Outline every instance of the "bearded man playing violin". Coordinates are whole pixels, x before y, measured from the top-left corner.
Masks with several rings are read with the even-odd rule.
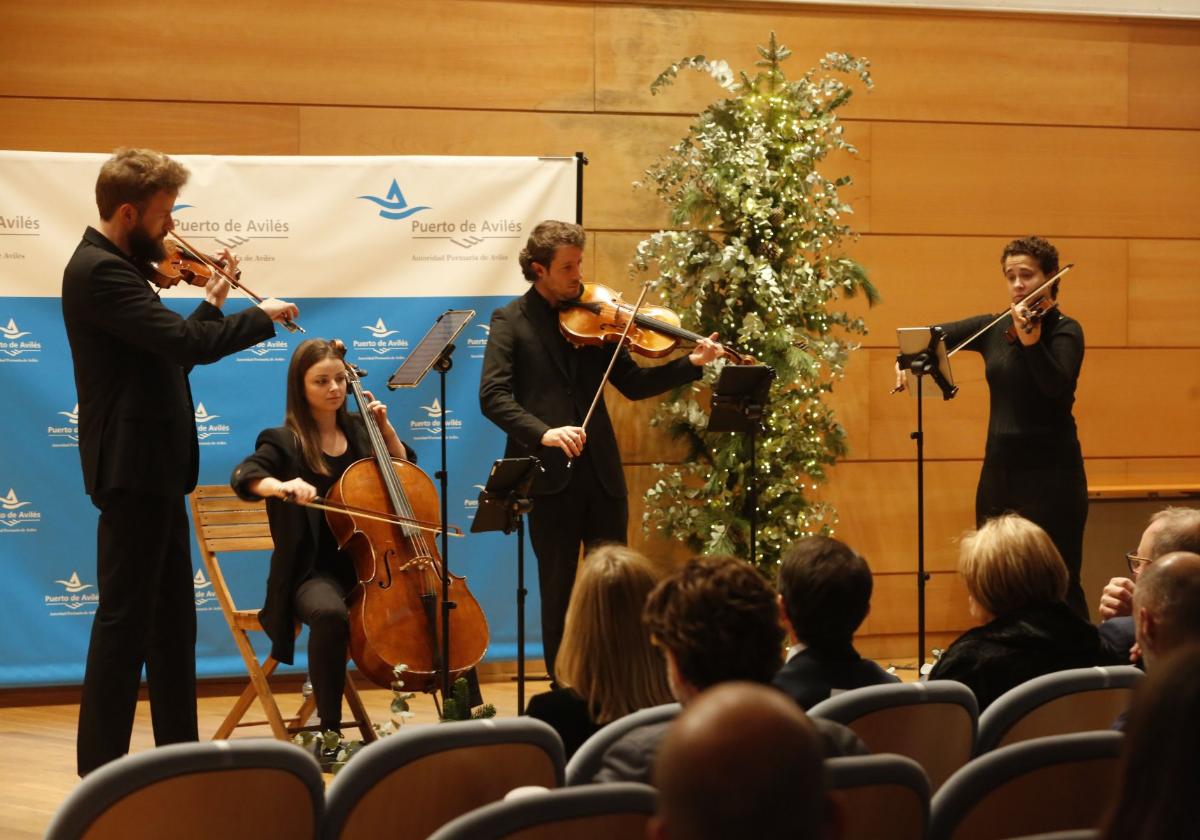
[[[702,368],[724,352],[714,336],[698,341],[692,353],[655,367],[639,367],[623,345],[575,346],[560,331],[559,312],[584,292],[581,268],[586,237],[582,227],[559,221],[545,221],[536,226],[519,258],[524,277],[533,284],[526,294],[493,312],[481,379],[480,400],[483,413],[507,434],[505,457],[537,456],[545,468],[532,485],[533,508],[529,516],[530,538],[538,562],[544,659],[551,677],[581,549],[604,543],[626,543],[628,526],[627,490],[616,438],[601,389],[611,359],[616,352],[609,381],[626,397],[638,401],[701,378]],[[583,421],[599,391],[595,409],[586,428]]]
[[[274,322],[297,316],[295,305],[272,298],[225,319],[220,309],[228,292],[228,282],[217,275],[207,282],[204,299],[186,319],[164,306],[149,282],[147,263],[163,257],[163,239],[172,228],[171,209],[189,174],[179,163],[152,149],[120,149],[102,167],[95,187],[100,223],[87,229],[64,271],[62,298],[64,322],[71,349],[79,407],[79,446],[85,490],[99,510],[97,550],[98,605],[93,622],[81,701],[77,746],[78,773],[82,775],[128,752],[142,669],[146,670],[156,745],[197,739],[195,657],[196,622],[188,518],[184,497],[197,485],[199,452],[188,373],[193,365],[209,363],[274,336]]]

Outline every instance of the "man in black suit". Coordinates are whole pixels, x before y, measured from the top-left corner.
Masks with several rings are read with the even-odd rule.
[[[602,396],[586,430],[581,425],[612,357],[612,347],[577,347],[566,341],[558,326],[558,310],[578,299],[583,290],[581,267],[586,234],[579,225],[545,220],[535,228],[520,256],[521,272],[533,285],[526,294],[494,312],[481,376],[480,397],[482,412],[508,435],[505,457],[538,456],[545,470],[533,484],[534,506],[529,516],[530,538],[538,560],[544,658],[552,676],[581,546],[626,542],[628,523],[627,491],[616,437]],[[700,378],[701,368],[723,352],[714,337],[702,340],[689,355],[656,367],[640,367],[623,347],[618,351],[609,381],[626,397],[637,401]]]
[[[197,484],[199,455],[188,370],[272,337],[275,322],[297,316],[296,306],[273,298],[226,319],[220,313],[229,285],[218,275],[205,286],[205,298],[186,319],[166,308],[146,278],[147,263],[163,259],[163,239],[173,226],[171,211],[189,173],[181,165],[155,150],[121,149],[102,166],[95,189],[100,222],[87,230],[63,273],[62,308],[73,360],[79,408],[79,447],[86,491],[99,511],[97,551],[98,606],[93,623],[81,701],[77,749],[80,776],[128,752],[142,668],[146,670],[156,744],[197,740],[194,655],[196,628],[188,520],[184,498]],[[229,269],[236,270],[236,261],[226,252]]]
[[[792,642],[785,663],[773,679],[773,684],[793,697],[805,710],[830,697],[833,692],[901,681],[870,660],[863,659],[854,648],[853,636],[869,612],[873,578],[866,561],[842,541],[823,536],[811,536],[798,540],[782,557],[778,577],[780,614]]]

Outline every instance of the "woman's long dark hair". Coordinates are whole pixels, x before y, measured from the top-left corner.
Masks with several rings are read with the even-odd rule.
[[[310,339],[301,343],[294,352],[289,365],[287,384],[285,424],[297,437],[305,463],[312,471],[320,475],[329,475],[320,442],[320,434],[306,396],[305,375],[312,366],[327,359],[342,360],[343,355],[330,341],[323,339]],[[348,428],[348,415],[345,401],[337,412],[337,423],[343,430]]]
[[[1197,804],[1200,800],[1200,644],[1191,644],[1156,662],[1150,674],[1137,689],[1129,719],[1123,753],[1119,797],[1101,836],[1107,840],[1121,840],[1134,837],[1152,840],[1200,837],[1200,821],[1197,816]]]

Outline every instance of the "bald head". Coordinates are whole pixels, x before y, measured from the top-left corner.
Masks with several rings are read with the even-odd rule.
[[[1183,644],[1200,641],[1200,554],[1188,551],[1175,551],[1159,557],[1141,574],[1135,594],[1133,609],[1137,639],[1149,666]]]
[[[672,724],[657,758],[654,781],[660,792],[659,816],[655,826],[655,836],[675,840],[704,840],[739,836],[760,837],[818,838],[828,836],[830,806],[824,789],[821,742],[812,724],[792,699],[769,686],[743,682],[724,682],[700,694]]]

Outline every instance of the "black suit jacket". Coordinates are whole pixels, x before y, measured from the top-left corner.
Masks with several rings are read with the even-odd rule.
[[[256,306],[225,319],[219,309],[203,301],[187,319],[168,309],[128,257],[103,235],[89,226],[63,273],[62,301],[64,320],[72,354],[79,407],[79,448],[87,494],[114,489],[132,489],[165,495],[189,493],[196,485],[199,461],[193,402],[187,375],[193,365],[209,363],[274,336],[274,326],[268,315]]]
[[[804,649],[787,661],[772,680],[773,685],[792,696],[805,711],[831,696],[834,689],[847,690],[872,685],[901,682],[899,678],[881,668],[873,661],[862,659],[851,646],[837,655],[819,656],[811,649]]]
[[[533,287],[523,296],[494,311],[481,376],[480,397],[481,411],[507,434],[505,457],[538,456],[545,470],[534,482],[532,495],[547,495],[563,491],[570,477],[562,450],[541,446],[541,438],[548,429],[582,423],[614,351],[608,347],[573,347],[561,336],[556,314]],[[703,370],[684,357],[659,366],[642,368],[624,348],[620,349],[609,380],[627,399],[644,399],[701,377]],[[604,492],[613,497],[623,498],[627,492],[615,434],[603,397],[587,428],[587,449]]]

